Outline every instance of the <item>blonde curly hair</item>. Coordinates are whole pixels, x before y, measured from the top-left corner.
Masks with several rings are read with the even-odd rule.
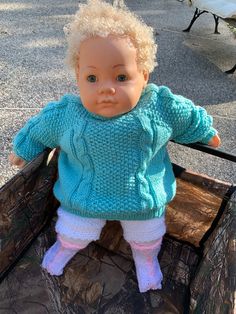
[[[151,73],[157,64],[156,59],[157,45],[154,38],[153,29],[145,24],[140,18],[133,13],[129,11],[125,5],[116,4],[112,5],[101,0],[88,0],[86,4],[80,4],[79,8],[70,24],[66,25],[64,29],[68,43],[68,47],[66,59],[66,63],[71,69],[75,70],[78,64],[79,58],[79,48],[82,41],[89,38],[98,36],[102,37],[106,37],[109,35],[124,36],[129,38],[137,51],[137,63],[139,70],[143,70]]]

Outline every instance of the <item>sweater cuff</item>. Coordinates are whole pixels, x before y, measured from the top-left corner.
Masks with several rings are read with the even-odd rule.
[[[208,144],[209,142],[217,133],[216,128],[215,130],[212,126],[210,129],[210,130],[206,136],[202,139],[201,140],[200,142],[204,144]]]

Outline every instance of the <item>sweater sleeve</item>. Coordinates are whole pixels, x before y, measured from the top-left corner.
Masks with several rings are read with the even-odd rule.
[[[165,112],[166,119],[168,124],[171,129],[171,139],[179,143],[190,143],[199,142],[207,144],[213,136],[217,134],[217,131],[213,127],[213,120],[212,116],[208,115],[205,109],[199,106],[195,106],[192,101],[181,96],[172,94],[170,90],[165,87],[161,88],[162,101]]]
[[[33,159],[44,150],[48,147],[50,148],[54,148],[58,146],[59,137],[63,130],[65,111],[65,105],[62,100],[57,102],[51,102],[47,104],[41,112],[37,115],[31,118],[17,134],[13,140],[13,150],[16,155],[27,161],[29,161]]]

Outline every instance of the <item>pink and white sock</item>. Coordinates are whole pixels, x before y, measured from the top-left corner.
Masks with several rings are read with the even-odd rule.
[[[163,277],[157,257],[161,247],[162,238],[155,241],[139,243],[135,242],[130,242],[131,247],[135,264],[139,288],[140,292],[145,292],[151,289],[153,290],[162,288],[161,284]]]
[[[55,242],[53,246],[49,248],[49,250],[45,253],[42,264],[42,267],[46,270],[52,275],[56,275],[57,276],[62,275],[63,271],[63,270],[66,265],[74,256],[78,251],[84,248],[88,245],[88,241],[84,242],[82,239],[81,243],[72,243],[68,242],[64,239],[62,237],[58,236],[58,240]]]

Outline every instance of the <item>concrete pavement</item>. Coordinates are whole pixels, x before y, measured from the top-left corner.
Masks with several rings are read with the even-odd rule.
[[[7,160],[7,156],[11,150],[11,140],[13,136],[29,117],[38,112],[48,101],[59,98],[64,93],[77,93],[74,79],[64,66],[65,44],[63,28],[77,8],[79,2],[74,0],[61,1],[39,0],[14,1],[9,0],[0,4],[0,161],[0,186],[4,184],[17,170],[10,167]],[[235,138],[236,130],[236,74],[227,76],[224,71],[231,68],[236,62],[236,40],[223,21],[219,26],[220,35],[213,34],[214,28],[214,18],[209,14],[202,15],[193,27],[190,33],[183,33],[182,29],[186,28],[192,17],[195,8],[188,8],[187,1],[181,2],[174,0],[147,0],[143,1],[127,0],[127,5],[141,16],[148,23],[155,28],[158,45],[158,67],[152,75],[150,80],[160,85],[167,85],[175,92],[191,99],[198,105],[204,106],[214,117],[215,125],[219,131],[222,141],[222,149],[236,152]],[[236,170],[232,163],[174,144],[170,144],[170,153],[173,161],[187,168],[207,174],[219,179],[236,182]]]

